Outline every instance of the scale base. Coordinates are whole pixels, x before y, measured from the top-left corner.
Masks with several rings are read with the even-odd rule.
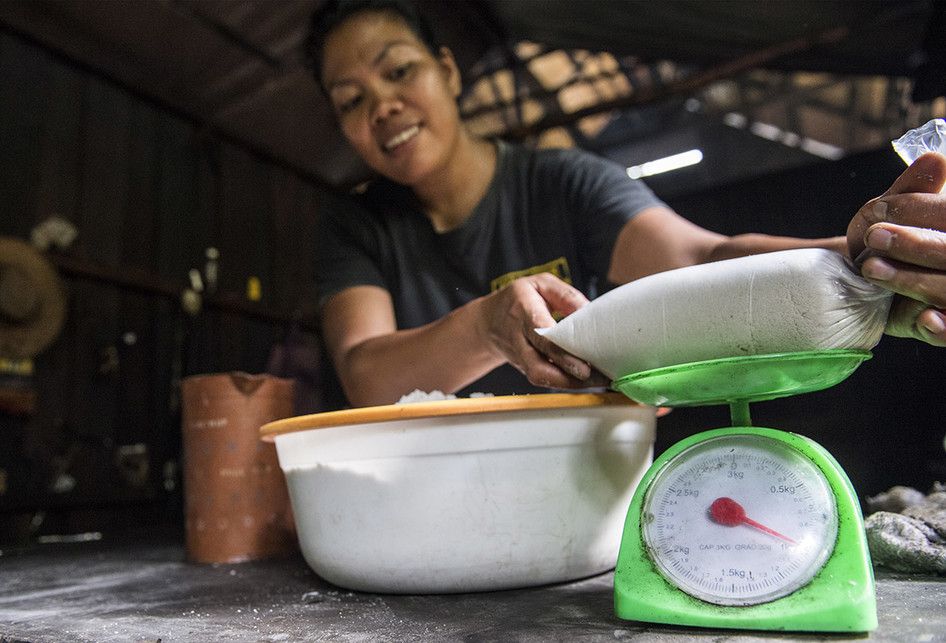
[[[653,623],[714,628],[822,632],[867,632],[877,628],[876,601],[873,574],[859,503],[849,480],[835,459],[821,446],[809,438],[788,432],[758,427],[734,427],[708,431],[691,436],[674,445],[656,460],[639,485],[630,506],[615,574],[614,586],[615,614],[622,619]],[[644,493],[656,472],[677,454],[696,443],[719,435],[752,434],[772,437],[788,443],[804,453],[823,471],[837,499],[839,520],[837,540],[832,554],[819,573],[805,586],[788,595],[770,602],[747,606],[721,606],[695,598],[673,586],[655,568],[642,541],[640,519]]]
[[[615,612],[620,619],[677,626],[794,632],[858,633],[871,631],[877,628],[876,606],[873,588],[869,592],[863,591],[859,597],[848,597],[826,603],[823,599],[817,599],[817,605],[799,612],[794,612],[779,605],[782,599],[766,604],[747,607],[726,607],[713,605],[688,597],[694,603],[703,603],[698,606],[670,604],[666,601],[642,600],[638,597],[622,599],[617,592],[615,596]],[[846,584],[837,586],[833,591],[851,593]]]

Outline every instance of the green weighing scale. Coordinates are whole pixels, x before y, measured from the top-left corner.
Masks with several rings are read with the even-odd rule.
[[[620,618],[645,622],[715,628],[832,632],[864,632],[877,628],[874,580],[859,503],[849,479],[834,458],[815,441],[800,435],[751,425],[748,403],[823,389],[845,380],[871,354],[867,351],[828,350],[719,359],[660,368],[622,377],[611,386],[638,402],[658,406],[730,405],[733,426],[699,433],[677,443],[657,458],[637,488],[628,512],[614,578],[615,612]]]

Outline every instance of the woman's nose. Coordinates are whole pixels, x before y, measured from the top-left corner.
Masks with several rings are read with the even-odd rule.
[[[399,113],[403,108],[403,103],[396,91],[390,90],[382,90],[377,92],[373,102],[372,111],[372,123],[380,122],[395,114]]]

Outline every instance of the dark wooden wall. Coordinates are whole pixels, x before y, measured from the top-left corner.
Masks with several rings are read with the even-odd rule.
[[[169,295],[117,287],[104,280],[67,277],[68,319],[60,339],[35,359],[34,385],[41,401],[31,417],[0,416],[0,469],[6,472],[0,500],[0,523],[45,509],[48,522],[59,509],[67,510],[74,529],[96,522],[103,512],[139,511],[143,507],[176,513],[181,489],[175,488],[180,445],[177,381],[188,374],[231,370],[264,371],[273,344],[286,336],[286,325],[220,309],[207,309],[196,318],[182,314],[176,294],[188,284],[188,270],[204,266],[205,247],[220,249],[218,298],[271,315],[309,319],[313,297],[310,255],[317,207],[324,195],[312,182],[224,140],[209,131],[7,32],[0,32],[0,235],[28,239],[32,227],[52,216],[62,217],[78,227],[78,239],[64,254],[75,261],[121,275],[131,274],[168,289]],[[145,444],[148,472],[143,484],[122,472],[135,462],[118,463],[121,446]],[[258,303],[246,302],[247,279],[253,275],[261,280],[262,298]],[[72,491],[54,492],[49,487],[61,472],[76,480]]]

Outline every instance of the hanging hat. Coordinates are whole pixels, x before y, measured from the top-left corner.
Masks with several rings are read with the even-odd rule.
[[[44,258],[40,252],[27,243],[14,238],[0,237],[0,358],[23,359],[32,357],[48,346],[58,335],[64,322],[66,307],[64,288],[53,266]]]

